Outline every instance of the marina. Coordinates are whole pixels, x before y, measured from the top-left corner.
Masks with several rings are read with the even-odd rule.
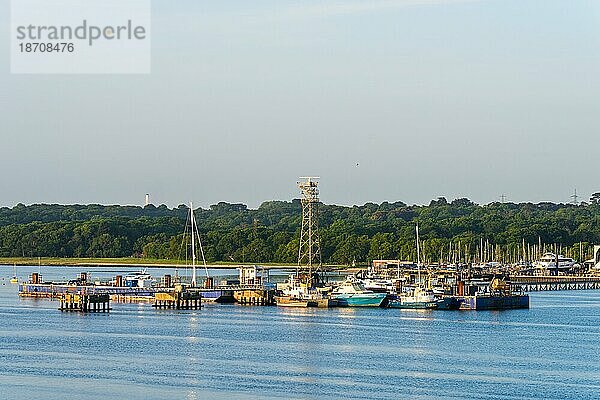
[[[0,215],[0,400],[600,400],[600,184],[598,178],[600,63],[600,0],[543,1],[421,0],[164,1],[142,0],[7,0],[0,3],[4,40],[1,106],[2,136]]]
[[[331,275],[323,287],[301,292],[304,298],[289,291],[289,281],[293,276],[285,280],[285,270],[273,276],[277,283],[272,282],[263,275],[258,275],[258,266],[242,267],[237,268],[238,279],[229,275],[221,277],[216,286],[214,277],[200,280],[201,286],[193,286],[177,273],[164,275],[161,279],[155,279],[147,272],[132,272],[123,276],[91,278],[96,274],[89,272],[81,272],[77,278],[66,283],[58,281],[44,281],[39,271],[31,273],[27,282],[18,284],[19,297],[55,300],[80,303],[72,298],[93,295],[103,296],[115,303],[152,303],[156,308],[199,309],[203,303],[235,303],[260,306],[275,305],[282,307],[381,307],[417,309],[465,310],[529,308],[528,295],[511,289],[527,284],[521,281],[508,283],[498,278],[490,280],[464,280],[445,277],[445,282],[452,281],[452,285],[431,286],[426,290],[422,284],[414,286],[415,277],[408,273],[402,278],[404,289],[399,285],[392,285],[392,290],[369,291],[356,274]],[[46,271],[50,271],[58,267],[47,267]],[[405,291],[414,285],[410,292]]]
[[[323,266],[319,222],[319,177],[301,177],[297,184],[301,194],[300,204],[302,215],[298,247],[298,261],[294,272],[288,274],[286,279],[271,279],[272,269],[257,265],[239,265],[237,278],[230,275],[218,280],[210,274],[193,206],[190,201],[180,247],[184,254],[185,264],[177,266],[174,271],[157,278],[145,269],[116,275],[103,280],[82,271],[76,278],[63,281],[45,281],[41,273],[41,259],[38,272],[32,272],[28,279],[18,284],[20,297],[60,299],[62,309],[96,310],[95,295],[118,303],[151,302],[156,309],[200,309],[203,303],[235,303],[260,306],[275,305],[288,308],[377,307],[399,309],[438,310],[501,310],[529,308],[529,296],[527,292],[549,290],[591,290],[600,288],[600,245],[593,246],[593,259],[579,262],[573,258],[559,254],[563,247],[553,244],[554,252],[549,252],[539,236],[537,245],[526,247],[523,238],[521,260],[516,262],[506,262],[499,246],[494,246],[481,238],[473,259],[465,251],[462,264],[460,249],[449,244],[447,259],[441,251],[438,263],[429,262],[423,249],[425,243],[420,239],[418,222],[414,225],[416,264],[408,260],[375,260],[366,268],[334,268]],[[19,283],[15,263],[10,283]],[[579,242],[579,254],[583,255],[583,243]],[[538,255],[538,261],[529,260],[534,255]],[[184,272],[185,276],[179,276],[179,266]],[[514,261],[518,253],[513,253],[510,259]]]
[[[43,317],[45,341],[49,335],[60,347],[61,367],[56,376],[31,367],[34,350],[14,352],[12,345],[30,349],[26,337],[4,330],[5,345],[0,345],[0,356],[12,360],[2,385],[12,390],[14,383],[34,377],[44,385],[36,393],[19,390],[20,394],[34,399],[40,390],[54,393],[67,377],[92,397],[99,397],[89,379],[114,388],[123,386],[123,378],[138,382],[120,391],[102,391],[102,397],[151,398],[255,398],[249,392],[269,393],[269,398],[337,399],[341,389],[345,398],[394,399],[399,397],[450,398],[514,398],[527,391],[527,399],[549,398],[548,389],[559,399],[567,394],[590,399],[600,390],[598,373],[591,372],[589,378],[561,376],[561,386],[553,385],[558,373],[538,367],[548,363],[574,369],[567,356],[578,356],[577,362],[596,372],[600,366],[582,342],[574,349],[562,342],[549,345],[543,335],[574,337],[582,332],[597,336],[600,323],[600,246],[593,246],[594,258],[581,262],[560,254],[561,247],[554,245],[554,252],[542,252],[548,245],[525,250],[520,261],[502,259],[502,251],[480,240],[478,258],[461,257],[450,248],[446,258],[441,254],[437,263],[426,258],[417,222],[414,226],[414,259],[373,259],[365,266],[323,266],[319,220],[318,177],[303,177],[298,183],[302,213],[297,266],[284,268],[240,263],[219,269],[209,268],[192,203],[189,207],[180,247],[183,254],[173,267],[84,266],[76,273],[73,267],[43,266],[6,266],[0,295],[7,307],[0,317],[22,325]],[[103,372],[96,376],[96,369],[107,357],[117,373]],[[83,379],[67,369],[72,365],[94,378]],[[77,348],[85,341],[94,341],[81,353]],[[537,376],[522,375],[536,366]],[[535,253],[539,260],[527,259]],[[538,354],[529,360],[532,351]]]
[[[65,277],[61,280],[44,280],[40,267],[17,285],[19,297],[60,300],[60,309],[90,311],[96,306],[81,306],[84,302],[72,299],[92,295],[105,296],[116,305],[123,303],[152,303],[156,309],[200,309],[204,303],[238,303],[243,305],[291,307],[295,308],[368,307],[437,310],[504,310],[530,307],[528,292],[571,290],[600,290],[600,275],[509,275],[501,264],[495,264],[485,269],[473,270],[470,265],[455,269],[429,265],[421,267],[419,260],[416,264],[397,260],[374,260],[369,269],[331,270],[321,267],[313,272],[298,272],[290,274],[285,270],[274,270],[255,265],[242,266],[213,277],[205,267],[205,277],[197,277],[194,265],[182,270],[153,269],[164,275],[156,277],[146,269],[107,276],[98,276],[92,272],[82,272],[72,279]],[[13,266],[13,273],[9,280],[12,285],[17,277]],[[45,267],[43,271],[52,271],[54,267]]]
[[[416,260],[372,260],[367,267],[330,267],[322,265],[318,218],[318,178],[308,177],[297,183],[302,193],[302,219],[296,268],[277,269],[254,264],[238,264],[232,269],[209,269],[191,203],[181,245],[185,252],[185,263],[172,268],[88,267],[74,276],[73,268],[51,266],[8,267],[0,292],[8,307],[0,318],[10,318],[17,326],[44,317],[45,331],[60,346],[69,346],[57,353],[64,359],[56,376],[31,367],[32,350],[14,352],[12,346],[28,348],[27,338],[5,330],[6,345],[0,345],[0,355],[11,360],[3,387],[35,377],[50,394],[68,377],[94,397],[99,394],[88,386],[90,379],[115,389],[126,378],[138,383],[124,390],[128,399],[176,397],[191,398],[255,399],[247,391],[268,393],[270,398],[337,399],[342,388],[345,398],[394,399],[399,397],[472,398],[498,398],[498,386],[511,382],[502,397],[513,398],[527,390],[528,399],[547,398],[550,389],[557,399],[574,394],[579,398],[591,398],[600,390],[598,373],[590,372],[588,378],[561,376],[561,386],[553,385],[558,373],[538,367],[547,363],[573,369],[567,354],[594,372],[598,362],[580,341],[575,349],[561,342],[549,346],[543,335],[572,338],[582,332],[598,336],[600,297],[600,246],[594,246],[594,259],[581,263],[557,253],[544,253],[537,262],[499,262],[483,256],[471,262],[432,262],[423,255],[418,223],[414,225]],[[118,373],[92,374],[107,356]],[[80,356],[75,336],[95,340]],[[74,363],[93,378],[82,379],[64,367]],[[123,391],[112,391],[101,396],[124,397]],[[539,372],[536,376],[523,376],[535,366]],[[34,398],[36,394],[25,391],[19,393]],[[539,351],[534,358],[528,358],[531,351]]]
[[[253,390],[268,393],[271,398],[307,398],[338,399],[341,386],[350,399],[389,399],[434,393],[436,398],[497,398],[500,386],[504,398],[521,397],[526,390],[528,399],[595,398],[600,389],[598,357],[588,339],[600,335],[600,290],[531,292],[529,310],[470,312],[364,307],[315,308],[249,307],[238,304],[205,304],[198,310],[155,309],[149,302],[112,304],[110,313],[89,313],[78,319],[79,313],[57,312],[58,302],[17,296],[18,287],[7,282],[12,267],[0,267],[5,284],[0,286],[0,296],[3,306],[0,312],[0,357],[7,361],[0,379],[7,393],[19,393],[6,399],[50,397],[86,395],[91,398],[124,396],[133,400],[168,397],[183,398],[254,399]],[[42,273],[49,280],[61,280],[73,273],[72,268],[42,267]],[[103,280],[135,269],[95,268],[89,270],[90,275]],[[218,280],[225,280],[239,271],[209,271]],[[37,267],[18,267],[18,274],[21,279],[38,271]],[[286,272],[272,271],[272,280],[286,280]],[[40,344],[43,339],[43,353],[53,354],[51,360],[40,360]],[[161,269],[147,269],[152,276],[166,273]],[[35,380],[35,388],[26,383]]]

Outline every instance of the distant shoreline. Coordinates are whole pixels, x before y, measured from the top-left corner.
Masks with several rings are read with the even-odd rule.
[[[188,268],[192,266],[184,264],[179,260],[166,260],[131,258],[56,258],[42,257],[38,258],[32,257],[19,257],[15,258],[0,258],[0,265],[9,266],[38,266],[85,267],[97,266],[100,267],[130,267],[153,268]],[[289,264],[267,263],[263,264],[245,263],[214,263],[206,265],[210,269],[235,269],[241,266],[248,266],[257,265],[266,269],[278,269],[291,270],[296,268],[296,264]],[[325,269],[346,269],[346,266],[334,265],[326,265]],[[198,265],[197,268],[204,268],[204,265]]]

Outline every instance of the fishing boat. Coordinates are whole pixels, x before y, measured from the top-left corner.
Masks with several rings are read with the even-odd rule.
[[[278,284],[277,288],[281,295],[275,296],[275,301],[277,306],[288,307],[311,307],[324,306],[324,301],[327,300],[323,292],[306,284],[306,277],[303,278],[300,274],[291,274],[286,282]]]
[[[439,303],[432,291],[424,289],[417,285],[410,294],[401,295],[396,300],[392,300],[388,303],[390,308],[415,309],[431,309],[438,308]]]
[[[367,290],[361,282],[354,280],[347,280],[334,289],[331,294],[331,298],[336,301],[338,306],[357,307],[363,307],[367,306],[376,307],[381,306],[388,295],[385,293],[376,293],[370,290]]]
[[[277,306],[286,307],[299,307],[304,308],[309,307],[309,299],[304,299],[297,297],[293,297],[289,295],[282,295],[280,296],[275,296],[275,301]]]
[[[275,301],[277,306],[288,307],[308,307],[310,298],[308,291],[305,285],[302,285],[301,283],[293,273],[284,284],[284,287],[278,287],[280,295],[275,296]]]
[[[288,307],[323,307],[325,308],[337,305],[337,302],[333,302],[322,293],[313,289],[302,292],[298,292],[294,294],[284,293],[274,297],[277,306]]]

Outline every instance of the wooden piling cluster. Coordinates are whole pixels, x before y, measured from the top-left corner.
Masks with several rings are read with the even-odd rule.
[[[200,309],[202,306],[201,301],[202,297],[199,291],[186,290],[176,289],[174,291],[166,292],[159,292],[155,293],[153,307],[161,309],[175,309],[180,310]]]
[[[59,297],[60,304],[59,310],[64,311],[95,312],[106,312],[110,311],[110,296],[107,294],[64,293]]]
[[[234,291],[234,297],[236,301],[240,304],[247,305],[258,305],[262,306],[273,305],[275,304],[274,294],[274,290],[260,289],[243,289]]]

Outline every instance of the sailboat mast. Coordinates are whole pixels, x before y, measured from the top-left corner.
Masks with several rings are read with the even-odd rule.
[[[191,201],[190,203],[190,207],[191,227],[191,234],[192,256],[192,287],[196,287],[196,266],[195,243],[195,219],[193,209],[193,205]]]
[[[416,226],[416,234],[417,254],[417,260],[418,274],[418,278],[419,284],[421,283],[421,279],[420,266],[421,262],[420,255],[420,247],[419,230],[418,223]]]

